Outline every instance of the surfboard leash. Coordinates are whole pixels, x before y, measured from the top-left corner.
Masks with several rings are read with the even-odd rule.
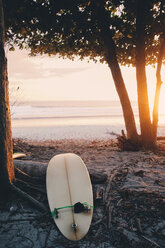
[[[51,212],[51,216],[54,217],[55,215],[55,218],[58,218],[59,210],[70,208],[74,208],[74,213],[79,213],[91,211],[91,209],[94,209],[94,206],[91,205],[86,202],[82,203],[78,202],[77,203],[73,205],[67,206],[56,208]]]

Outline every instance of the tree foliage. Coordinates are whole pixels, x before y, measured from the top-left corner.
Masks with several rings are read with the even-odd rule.
[[[93,60],[102,62],[106,61],[106,48],[102,34],[101,28],[109,28],[116,46],[116,50],[118,61],[123,65],[131,65],[135,66],[136,30],[136,18],[137,0],[128,1],[118,0],[107,1],[93,0],[42,0],[14,0],[16,1],[5,0],[5,9],[6,17],[5,21],[7,29],[7,40],[11,50],[16,43],[21,49],[25,46],[31,49],[31,54],[41,54],[58,55],[72,59],[76,56],[80,56],[81,59],[88,57]],[[159,48],[159,37],[163,34],[165,27],[165,4],[163,1],[153,0],[150,1],[146,0],[144,4],[149,5],[150,11],[147,13],[145,35],[146,55],[146,64],[155,64],[157,61],[157,56]],[[103,5],[104,11],[102,9]],[[164,55],[163,60],[165,59]]]
[[[5,9],[6,41],[9,45],[11,50],[14,50],[14,45],[18,45],[21,49],[25,47],[30,49],[32,55],[40,54],[57,55],[68,58],[73,60],[77,55],[81,59],[88,58],[95,61],[106,62],[110,68],[117,92],[122,106],[127,134],[127,138],[136,143],[141,142],[145,147],[154,146],[153,131],[153,126],[151,122],[150,116],[145,66],[149,64],[152,65],[159,61],[160,66],[165,59],[164,49],[165,37],[165,2],[162,0],[134,0],[130,1],[122,0],[29,0],[15,0],[14,2],[10,0],[5,0]],[[140,122],[141,136],[138,136],[133,112],[119,64],[136,66],[137,90]],[[158,108],[154,106],[155,126],[156,131]],[[161,46],[163,47],[161,56],[160,56]],[[159,93],[157,93],[157,103]]]

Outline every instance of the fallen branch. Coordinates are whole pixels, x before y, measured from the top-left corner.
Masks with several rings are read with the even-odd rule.
[[[94,236],[95,239],[98,238],[98,237],[100,234],[102,230],[102,227],[100,225],[95,235]]]
[[[14,160],[14,165],[16,169],[17,170],[21,171],[30,177],[33,177],[45,179],[47,167],[48,165],[48,163],[39,162],[28,160]]]
[[[18,179],[16,179],[16,184],[17,182],[20,183],[22,185],[26,185],[24,186],[30,189],[35,190],[41,193],[45,193],[44,194],[47,192],[43,189],[39,188],[34,185],[30,183],[26,183],[25,181]]]
[[[156,247],[160,247],[156,242],[152,240],[147,237],[142,235],[142,236],[145,240],[149,242],[150,245],[154,245]]]
[[[16,219],[12,219],[0,220],[1,224],[13,223],[14,221],[14,223],[17,222],[18,223],[19,222],[23,222],[32,221],[36,220],[36,217],[32,217],[28,218],[21,218],[23,219],[18,218]]]
[[[22,171],[16,167],[15,168],[18,174],[19,173],[23,175],[23,176],[31,178],[30,177],[30,176],[26,173]]]
[[[111,204],[111,197],[110,192],[112,184],[112,182],[114,178],[114,177],[119,173],[115,171],[113,174],[109,175],[107,182],[107,185],[104,196],[104,201],[106,206],[107,220],[107,227],[110,228],[111,226],[111,218],[112,216],[113,206],[109,204]]]
[[[105,216],[103,216],[103,217],[92,224],[92,228],[93,227],[103,222],[104,220],[105,222]]]
[[[108,223],[108,228],[112,227],[111,226],[112,214],[112,213],[114,206],[109,206],[108,211],[108,221],[107,219]]]
[[[136,218],[138,229],[139,232],[142,233],[143,233],[141,225],[141,221],[140,218]]]
[[[32,204],[34,207],[35,205],[35,208],[43,212],[47,212],[47,208],[41,203],[36,200],[25,192],[21,190],[13,184],[11,183],[10,182],[9,189],[12,191],[22,198],[26,200]]]
[[[119,173],[115,171],[113,174],[109,175],[107,182],[107,185],[104,196],[104,202],[107,204],[109,201],[111,187],[112,179],[113,181],[114,177]]]
[[[20,160],[14,160],[14,164],[15,168],[19,174],[25,174],[24,176],[32,179],[32,181],[35,177],[35,180],[39,180],[45,181],[46,179],[46,172],[48,164],[49,163],[38,162],[34,161]],[[91,180],[93,184],[101,184],[106,182],[107,178],[107,174],[105,173],[99,173],[92,169],[89,169],[89,172]],[[20,172],[21,170],[22,172],[22,173]]]
[[[45,177],[39,177],[31,176],[26,173],[25,174],[22,170],[18,169],[15,165],[15,176],[17,180],[18,180],[18,179],[28,183],[34,183],[32,184],[37,185],[40,184],[38,185],[44,184],[45,186]]]

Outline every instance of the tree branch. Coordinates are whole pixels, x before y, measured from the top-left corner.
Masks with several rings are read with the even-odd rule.
[[[18,195],[22,198],[28,201],[29,202],[39,210],[43,212],[47,212],[47,208],[41,203],[36,200],[25,192],[21,190],[13,184],[11,182],[9,185],[9,189]]]

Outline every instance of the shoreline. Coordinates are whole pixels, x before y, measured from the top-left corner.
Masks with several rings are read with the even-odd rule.
[[[27,127],[28,126],[22,127],[23,126],[14,127],[12,128],[13,138],[19,138],[29,140],[33,139],[34,140],[53,140],[74,139],[83,139],[87,140],[104,139],[111,139],[115,138],[115,137],[114,133],[119,134],[123,128],[122,126],[111,126],[111,127],[107,125],[102,126],[90,125],[68,125],[66,122],[66,126],[44,126],[44,122],[42,126],[31,126]],[[34,125],[34,123],[31,123],[31,125]]]
[[[121,130],[125,130],[125,126],[120,123],[115,122],[110,124],[104,122],[104,118],[102,119],[100,118],[98,123],[94,123],[93,121],[90,123],[89,119],[82,119],[79,123],[79,117],[76,123],[72,118],[65,121],[59,118],[57,122],[54,118],[48,121],[47,119],[41,121],[29,120],[20,120],[12,123],[12,128],[13,138],[19,138],[29,140],[53,140],[74,139],[78,139],[93,140],[97,139],[102,140],[115,139],[119,135],[121,135]],[[165,136],[165,126],[158,126],[158,136]],[[139,132],[139,126],[137,126],[138,134]]]

